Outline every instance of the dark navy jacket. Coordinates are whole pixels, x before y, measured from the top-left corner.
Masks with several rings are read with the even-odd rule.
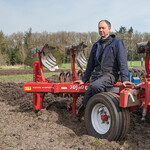
[[[86,70],[82,79],[84,83],[87,82],[93,73],[93,72],[97,72],[101,74],[102,75],[108,74],[114,77],[115,78],[115,82],[117,82],[119,77],[118,72],[120,72],[122,82],[130,80],[129,79],[128,73],[127,56],[127,51],[125,46],[122,40],[118,38],[115,37],[115,35],[111,35],[106,39],[106,43],[101,59],[98,58],[100,58],[99,54],[100,55],[102,50],[103,40],[101,39],[96,42],[93,46],[90,54]]]

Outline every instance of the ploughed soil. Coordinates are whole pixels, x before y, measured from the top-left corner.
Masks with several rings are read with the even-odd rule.
[[[64,150],[129,150],[150,150],[150,125],[149,121],[141,122],[141,108],[131,113],[131,119],[130,128],[127,135],[124,140],[115,142],[117,141],[110,142],[104,139],[97,139],[93,137],[88,135],[84,121],[84,117],[80,122],[73,114],[71,110],[72,97],[64,95],[55,95],[50,93],[46,94],[43,104],[43,109],[38,112],[35,112],[32,107],[32,100],[33,96],[32,93],[27,93],[23,92],[23,83],[15,82],[0,82],[0,150]],[[77,108],[81,102],[82,96],[78,99]],[[56,80],[57,76],[52,76],[51,81]]]

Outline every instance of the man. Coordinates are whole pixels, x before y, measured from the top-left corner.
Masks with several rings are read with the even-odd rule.
[[[120,70],[121,80],[122,81],[124,86],[126,86],[126,84],[133,84],[127,80],[129,80],[128,72],[127,57],[127,52],[124,44],[122,40],[118,38],[115,37],[115,35],[110,35],[111,28],[111,24],[109,21],[105,20],[101,20],[98,24],[99,35],[101,36],[101,39],[96,42],[93,46],[90,54],[86,70],[82,79],[83,80],[78,80],[74,82],[79,84],[79,86],[87,82],[90,78],[91,76],[91,81],[83,99],[82,104],[80,107],[78,113],[77,111],[77,116],[81,116],[88,101],[93,95],[99,92],[104,92],[105,88],[112,87],[113,84],[117,82],[119,77],[118,73]]]

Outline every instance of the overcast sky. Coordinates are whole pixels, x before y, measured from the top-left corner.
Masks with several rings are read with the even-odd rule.
[[[33,32],[41,32],[45,31],[50,32],[66,31],[83,32],[88,32],[97,31],[97,25],[100,20],[105,19],[109,20],[112,25],[112,31],[118,30],[120,26],[125,26],[128,30],[132,26],[134,30],[141,32],[150,32],[150,0],[0,0],[0,28],[4,33],[8,35],[13,33],[29,31],[27,30],[31,27]]]

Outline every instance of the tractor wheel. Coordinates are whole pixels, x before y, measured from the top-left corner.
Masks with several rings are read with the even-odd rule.
[[[129,129],[130,125],[130,114],[128,109],[126,108],[122,108],[122,112],[123,116],[122,115],[124,122],[121,134],[119,138],[119,140],[123,140],[125,137]]]
[[[116,139],[120,140],[123,140],[127,133],[129,129],[130,125],[130,114],[128,108],[121,108],[120,106],[120,108],[121,114],[120,112],[121,116],[120,116],[122,120],[122,128],[120,128],[120,136],[118,133],[118,138]],[[116,103],[117,101],[117,105],[119,105],[120,98],[117,94],[109,92],[105,93],[112,98]]]
[[[85,123],[87,130],[89,134],[98,138],[104,138],[109,140],[110,141],[118,140],[118,139],[120,136],[122,129],[123,124],[122,113],[119,106],[118,102],[116,102],[116,97],[107,92],[105,93],[99,93],[95,95],[88,101],[85,111]]]

